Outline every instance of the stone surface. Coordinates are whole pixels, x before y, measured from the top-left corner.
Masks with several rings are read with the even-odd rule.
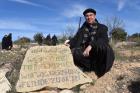
[[[90,86],[90,84],[85,84],[81,86],[80,89],[83,90]]]
[[[6,93],[10,91],[11,91],[12,86],[11,85],[8,79],[7,80],[6,73],[8,75],[9,72],[10,74],[13,69],[12,64],[8,63],[6,64],[5,64],[1,67],[0,68],[0,93]]]
[[[45,90],[44,91],[32,92],[27,92],[30,93],[59,93],[57,91],[51,90],[53,91]]]
[[[71,90],[63,90],[59,93],[75,93]]]
[[[20,77],[17,83],[17,84],[16,88],[17,92],[25,92],[38,90],[48,86],[51,87],[64,88],[68,88],[68,89],[80,84],[83,84],[88,82],[92,82],[92,79],[90,78],[86,75],[74,65],[72,55],[70,50],[68,47],[61,45],[57,45],[59,46],[36,46],[29,49],[26,54],[20,71]]]

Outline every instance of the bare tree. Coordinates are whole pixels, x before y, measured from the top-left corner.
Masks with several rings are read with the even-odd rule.
[[[64,38],[68,39],[74,36],[75,32],[75,30],[74,26],[70,25],[69,24],[66,28],[66,30],[62,32],[62,37],[66,37]]]
[[[78,28],[72,25],[68,25],[66,26],[66,30],[62,32],[61,36],[59,37],[62,39],[58,39],[62,42],[61,43],[65,41],[66,39],[70,39],[73,38],[77,30],[79,30],[81,26],[82,17],[79,17],[79,20],[77,24]]]
[[[112,41],[112,33],[113,29],[118,28],[124,28],[124,24],[123,20],[122,20],[118,17],[114,16],[114,17],[109,18],[111,17],[106,18],[106,24],[108,28],[109,32],[108,33],[111,39],[111,43]]]

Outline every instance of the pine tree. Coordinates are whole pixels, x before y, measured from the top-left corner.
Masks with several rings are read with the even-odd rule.
[[[45,39],[44,42],[46,45],[52,45],[52,40],[50,34],[48,34]]]
[[[58,42],[56,35],[55,34],[52,38],[52,45],[55,46]]]

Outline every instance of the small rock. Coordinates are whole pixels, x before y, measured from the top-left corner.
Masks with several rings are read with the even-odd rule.
[[[51,91],[45,93],[58,93],[58,92],[53,90]],[[44,93],[46,92],[42,92],[40,93]]]
[[[125,85],[123,85],[122,88],[125,89],[128,87]]]
[[[85,84],[80,87],[81,90],[85,89],[89,86],[91,85],[89,84]]]
[[[133,62],[136,62],[138,60],[134,59]]]
[[[109,87],[106,88],[108,89],[106,90],[111,91],[111,88]]]
[[[75,93],[71,90],[63,90],[59,93]]]
[[[51,90],[53,91],[43,90],[45,91],[35,92],[27,92],[30,93],[59,93],[57,91]]]

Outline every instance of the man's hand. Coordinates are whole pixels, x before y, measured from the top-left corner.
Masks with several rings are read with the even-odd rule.
[[[83,55],[85,56],[89,56],[90,50],[91,52],[92,46],[90,45],[84,50]]]
[[[66,40],[64,43],[64,45],[68,46],[69,47],[70,47],[70,43],[69,45],[70,40]]]

